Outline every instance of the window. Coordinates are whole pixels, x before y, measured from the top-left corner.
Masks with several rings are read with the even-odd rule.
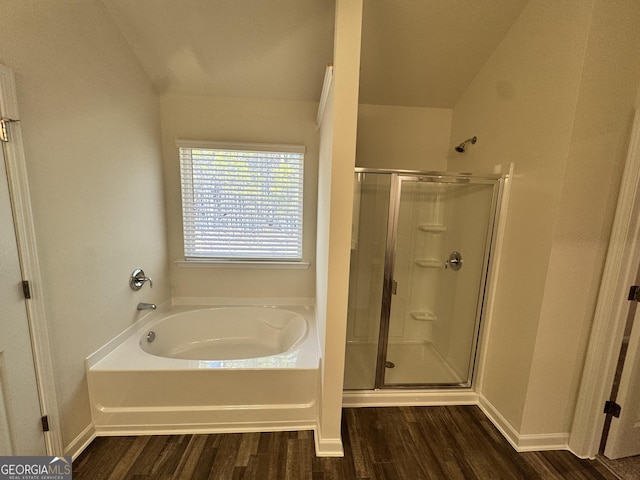
[[[213,142],[192,142],[178,141],[180,156],[185,260],[237,260],[300,261],[302,257],[303,185],[304,146],[243,144],[229,144]]]

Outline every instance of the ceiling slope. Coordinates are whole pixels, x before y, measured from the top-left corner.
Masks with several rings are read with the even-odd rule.
[[[117,25],[159,93],[306,101],[319,101],[325,66],[332,62],[335,1],[326,0],[102,0]],[[364,0],[360,103],[391,105],[452,108],[494,50],[526,4],[526,0]]]
[[[334,1],[319,0],[103,0],[104,4],[159,93],[167,92],[194,95],[318,101],[321,91],[325,66],[332,61],[333,47]]]
[[[526,5],[527,0],[370,0],[364,2],[360,97],[360,103],[409,106],[452,108],[493,52]]]

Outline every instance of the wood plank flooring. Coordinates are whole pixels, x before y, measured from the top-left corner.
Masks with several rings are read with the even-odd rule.
[[[249,480],[417,480],[421,479],[454,480],[489,479],[493,480],[566,479],[575,480],[592,479],[615,480],[615,476],[597,461],[581,460],[565,451],[517,453],[513,449],[476,406],[451,406],[447,407],[401,407],[344,409],[342,428],[345,456],[341,458],[319,458],[315,456],[313,435],[311,431],[262,433],[121,437],[98,437],[73,463],[73,480],[174,479]]]

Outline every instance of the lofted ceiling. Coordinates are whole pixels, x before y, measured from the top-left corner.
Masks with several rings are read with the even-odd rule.
[[[319,101],[325,68],[333,59],[334,1],[324,0],[102,0],[159,93],[171,92],[180,94]]]
[[[327,0],[102,0],[104,4],[159,93],[313,101],[319,101],[325,66],[332,62],[335,1]],[[491,54],[524,7],[526,0],[364,0],[360,103],[451,108]]]
[[[478,73],[526,5],[528,0],[364,0],[361,64],[360,103],[392,105],[452,108],[470,83]]]

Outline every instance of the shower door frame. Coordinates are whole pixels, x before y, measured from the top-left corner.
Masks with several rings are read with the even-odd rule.
[[[473,384],[482,317],[484,311],[488,277],[500,202],[503,188],[503,175],[474,175],[466,173],[361,168],[357,166],[354,173],[367,173],[390,174],[391,178],[390,182],[389,205],[384,266],[383,285],[374,389],[451,389],[470,388]],[[397,241],[397,231],[402,181],[409,181],[452,184],[480,184],[493,185],[492,199],[485,242],[483,265],[478,291],[471,349],[469,363],[469,374],[466,382],[455,384],[439,384],[435,383],[425,384],[388,384],[384,382],[391,316],[391,308],[394,286],[394,275]]]

